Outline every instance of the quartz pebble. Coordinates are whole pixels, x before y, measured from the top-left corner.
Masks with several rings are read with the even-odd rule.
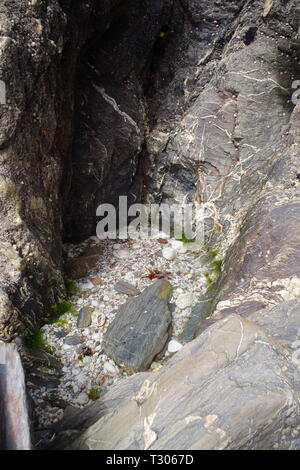
[[[174,260],[177,254],[176,250],[170,247],[167,247],[163,249],[162,252],[163,257],[168,260]]]
[[[81,392],[78,396],[76,400],[76,403],[79,405],[84,405],[89,401],[89,397],[88,396],[85,392]]]
[[[174,353],[178,351],[183,347],[182,344],[177,341],[173,339],[168,344],[168,352],[173,353]]]
[[[115,366],[110,362],[105,362],[103,369],[106,374],[114,376],[118,374],[118,370],[116,366]]]
[[[114,252],[114,256],[119,259],[123,260],[124,259],[128,259],[130,257],[130,253],[129,250],[123,249],[119,249],[121,250],[117,250]]]
[[[182,294],[177,298],[176,303],[177,307],[181,309],[182,310],[191,307],[193,303],[194,299],[194,296],[195,295],[187,293],[189,294]]]
[[[183,254],[187,252],[187,248],[184,245],[184,243],[178,240],[175,240],[171,242],[171,247],[179,253]]]

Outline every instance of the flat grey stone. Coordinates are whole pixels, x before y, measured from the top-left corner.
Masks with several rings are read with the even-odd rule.
[[[88,306],[80,309],[77,320],[77,327],[80,328],[86,328],[90,326],[92,322],[93,308]]]
[[[171,314],[168,305],[171,293],[171,286],[169,282],[165,280],[159,280],[147,288],[137,297],[129,299],[126,303],[121,306],[114,320],[110,325],[104,336],[103,345],[103,349],[107,355],[113,359],[119,365],[124,366],[129,371],[134,372],[147,369],[156,355],[161,352],[167,341],[169,334],[169,327],[171,323]]]
[[[60,330],[56,332],[55,335],[57,338],[61,339],[66,337],[67,335],[67,333],[61,330]]]
[[[131,296],[135,296],[140,294],[142,292],[139,290],[134,286],[133,285],[122,280],[119,280],[115,285],[114,287],[117,292]]]
[[[84,341],[80,338],[76,336],[69,336],[65,338],[64,343],[68,345],[73,346],[84,343],[82,342]]]

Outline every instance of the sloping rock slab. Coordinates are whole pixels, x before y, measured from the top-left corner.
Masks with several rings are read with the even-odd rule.
[[[167,450],[268,449],[300,449],[300,428],[299,424],[300,410],[299,394],[300,378],[299,369],[291,362],[291,352],[252,322],[236,315],[231,315],[211,326],[200,336],[180,350],[163,368],[156,372],[139,374],[125,380],[111,390],[97,403],[80,412],[80,422],[84,423],[84,413],[89,418],[92,410],[95,422],[80,434],[77,419],[77,439],[70,421],[68,429],[62,427],[65,437],[73,435],[69,442],[64,441],[64,449],[131,449]],[[63,434],[58,434],[56,444],[59,449]]]
[[[26,396],[24,376],[22,365],[16,346],[11,344],[7,344],[0,342],[0,450],[29,450],[31,446],[27,403]]]
[[[171,322],[171,315],[168,304],[171,294],[171,286],[169,282],[165,280],[159,280],[142,292],[139,296],[130,299],[124,304],[120,308],[114,320],[110,325],[104,336],[103,348],[107,355],[114,359],[120,366],[124,366],[128,371],[133,372],[145,370],[149,367],[154,357],[161,352],[165,345],[169,335],[169,329]]]
[[[295,342],[299,342],[297,349],[300,349],[300,300],[296,299],[287,301],[271,307],[260,310],[248,316],[247,318],[263,328],[268,334],[273,336],[286,346],[294,349]]]

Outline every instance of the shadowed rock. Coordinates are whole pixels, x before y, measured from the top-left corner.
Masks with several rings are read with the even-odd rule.
[[[65,271],[68,277],[75,280],[80,279],[86,276],[96,268],[98,262],[101,257],[102,253],[102,249],[98,246],[93,246],[85,250],[79,257],[75,257],[68,260],[65,265]]]

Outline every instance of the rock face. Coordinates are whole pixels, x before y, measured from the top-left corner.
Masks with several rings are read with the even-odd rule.
[[[63,280],[62,238],[72,240],[94,234],[96,208],[101,202],[114,203],[119,195],[159,202],[197,201],[206,213],[206,244],[219,252],[224,259],[221,276],[207,298],[194,309],[187,337],[197,339],[180,350],[163,369],[152,374],[140,374],[123,382],[98,403],[80,413],[65,428],[65,436],[72,434],[74,442],[62,439],[66,447],[127,449],[258,448],[299,448],[299,355],[297,316],[300,293],[300,178],[299,174],[300,104],[292,103],[293,82],[300,74],[300,16],[297,1],[191,0],[108,0],[81,2],[66,0],[20,0],[0,3],[0,79],[6,84],[6,103],[0,105],[0,201],[2,221],[0,235],[0,338],[7,341],[36,329],[64,293]],[[107,332],[106,352],[133,371],[145,369],[166,341],[170,317],[165,298],[156,297],[149,293],[147,311],[154,314],[142,317],[146,293],[128,302]],[[149,325],[154,329],[155,343],[142,333]],[[120,249],[119,258],[128,256]],[[92,254],[92,267],[97,262]],[[92,268],[84,262],[84,270]]]
[[[300,379],[299,368],[293,363],[291,351],[250,321],[233,314],[211,326],[195,340],[184,347],[159,372],[139,374],[121,382],[103,397],[99,402],[80,412],[73,421],[61,426],[54,448],[62,446],[68,449],[135,449],[148,450],[166,449],[170,450],[264,449],[300,449],[299,415],[300,411],[299,391]],[[72,434],[76,425],[72,443],[68,437]]]
[[[171,294],[171,287],[169,282],[165,280],[159,280],[146,289],[137,297],[130,299],[124,304],[120,308],[115,318],[104,335],[103,348],[107,355],[111,357],[115,362],[124,367],[131,372],[135,372],[147,369],[156,355],[162,351],[168,339],[171,320],[171,315],[168,304]]]
[[[167,23],[172,12],[173,0],[161,0],[153,2],[152,0],[128,0],[116,2],[105,2],[118,4],[114,18],[106,20],[104,35],[99,34],[89,43],[83,52],[79,65],[76,89],[74,139],[72,149],[73,176],[66,214],[66,237],[86,237],[95,231],[95,216],[98,205],[103,202],[117,204],[119,195],[128,195],[134,186],[133,179],[138,170],[139,160],[148,126],[146,112],[145,90],[148,86],[148,82],[152,64],[153,49],[163,26]],[[99,14],[102,14],[102,9],[99,4]]]
[[[292,83],[299,71],[299,16],[295,0],[285,3],[275,0],[266,16],[262,0],[257,0],[250,5],[241,0],[221,2],[186,0],[135,1],[105,0],[73,6],[70,1],[42,0],[30,3],[22,0],[3,5],[1,11],[2,42],[0,58],[2,77],[7,89],[7,104],[1,105],[0,132],[2,149],[0,193],[2,216],[0,248],[0,335],[4,340],[28,332],[41,323],[43,317],[63,294],[61,243],[63,224],[65,238],[79,238],[92,234],[96,223],[95,209],[102,202],[114,203],[119,195],[133,193],[133,198],[150,193],[149,200],[173,202],[198,199],[207,211],[207,242],[220,247],[225,258],[224,271],[210,314],[220,302],[228,301],[239,312],[237,305],[267,306],[277,295],[278,280],[286,283],[298,276],[299,235],[296,228],[299,211],[298,149],[299,145],[299,107],[291,103]],[[268,236],[275,240],[270,254]],[[281,225],[283,213],[287,223]],[[260,275],[251,280],[258,269]],[[269,290],[269,282],[277,284]]]
[[[147,80],[151,51],[172,0],[159,1],[105,0],[74,4],[69,0],[40,0],[32,2],[21,0],[2,3],[1,8],[1,46],[0,50],[1,78],[6,88],[6,104],[1,104],[0,115],[1,172],[0,197],[2,219],[0,245],[0,337],[5,340],[27,333],[40,325],[52,306],[56,305],[64,292],[62,270],[62,233],[65,225],[65,238],[78,238],[92,234],[96,224],[95,209],[100,202],[113,202],[117,193],[127,194],[136,170],[144,135],[143,84]]]
[[[24,375],[21,361],[17,349],[14,345],[0,342],[0,450],[28,450],[31,448],[29,423],[29,416],[27,404]]]
[[[0,189],[0,201],[2,218],[0,240],[0,337],[6,341],[17,335],[23,335],[40,325],[43,318],[59,300],[64,291],[61,267],[62,261],[61,255],[63,210],[69,189],[71,165],[70,152],[73,134],[74,82],[79,54],[86,41],[97,31],[101,34],[114,16],[114,8],[122,2],[114,0],[101,1],[101,15],[97,14],[96,2],[74,6],[71,1],[42,0],[31,2],[22,0],[1,3],[0,17],[1,29],[1,46],[0,50],[1,80],[6,84],[6,104],[1,104],[0,117],[1,170]]]

